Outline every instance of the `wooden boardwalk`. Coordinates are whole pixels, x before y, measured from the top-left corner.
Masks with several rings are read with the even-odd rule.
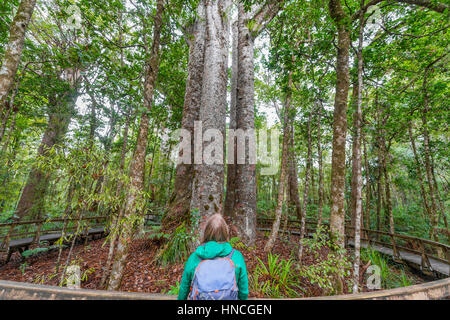
[[[422,256],[418,254],[411,253],[401,249],[397,249],[399,254],[400,259],[413,264],[419,266],[422,271]],[[431,257],[428,257],[432,270],[442,275],[446,276],[450,276],[450,265],[443,262],[437,260]],[[393,249],[377,244],[371,244],[369,245],[367,241],[361,240],[361,247],[365,248],[369,247],[383,254],[388,255],[393,257],[394,255]],[[292,230],[288,230],[291,234],[300,235],[299,231]],[[271,231],[271,228],[258,228],[259,231]],[[355,246],[353,240],[348,240],[347,244],[351,246]],[[309,232],[305,236],[312,237],[313,233]]]
[[[9,262],[10,259],[13,252],[17,251],[17,252],[21,253],[28,249],[34,243],[47,242],[48,244],[52,244],[61,238],[62,234],[61,232],[54,232],[56,233],[45,234],[40,236],[38,241],[34,241],[34,237],[30,237],[19,239],[14,239],[10,241],[7,250],[7,257],[5,263]],[[95,228],[91,228],[86,232],[78,234],[78,238],[83,239],[85,238],[90,239],[94,239],[102,237],[105,233],[105,227],[99,227]],[[65,235],[69,236],[74,234],[73,232],[69,232]]]
[[[429,261],[431,265],[432,271],[435,271],[441,274],[446,276],[450,276],[450,265],[446,264],[431,257],[428,257]],[[420,266],[422,265],[422,259],[421,255],[411,253],[401,249],[398,249],[398,252],[400,259],[414,264]],[[361,241],[361,247],[365,248],[369,247],[385,255],[394,256],[393,249],[389,248],[376,244],[371,244],[369,245],[367,241]],[[349,240],[348,243],[349,245],[354,246],[353,240]]]

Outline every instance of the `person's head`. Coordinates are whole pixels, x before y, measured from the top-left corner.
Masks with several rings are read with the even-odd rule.
[[[206,220],[205,228],[203,235],[202,243],[205,243],[211,241],[221,242],[225,242],[229,240],[229,232],[227,224],[223,217],[219,214],[215,214],[211,216]]]

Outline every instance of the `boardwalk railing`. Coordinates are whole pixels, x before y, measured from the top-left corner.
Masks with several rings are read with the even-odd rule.
[[[391,249],[394,261],[399,261],[404,260],[401,253],[407,252],[420,257],[420,261],[421,271],[428,272],[440,271],[432,267],[431,259],[444,264],[448,267],[444,274],[448,276],[450,268],[450,246],[445,244],[426,239],[400,234],[392,234],[387,232],[361,228],[361,242],[371,246],[377,245]],[[347,223],[345,227],[345,240],[346,246],[353,245],[354,233],[354,227]],[[305,222],[305,235],[311,234],[316,231],[317,222],[308,218]],[[288,220],[288,227],[289,231],[300,232],[301,222],[298,220]],[[263,227],[270,228],[273,223],[274,219],[270,218],[258,218],[258,226]],[[283,223],[281,223],[280,231],[283,231]],[[328,226],[327,221],[322,224]]]
[[[108,217],[106,216],[93,216],[91,217],[65,218],[45,219],[39,220],[19,221],[8,223],[0,223],[0,252],[7,252],[7,257],[6,262],[8,261],[13,251],[17,251],[22,252],[28,249],[31,244],[38,244],[43,241],[52,243],[58,240],[63,235],[73,235],[76,231],[78,236],[82,237],[91,234],[103,233]]]

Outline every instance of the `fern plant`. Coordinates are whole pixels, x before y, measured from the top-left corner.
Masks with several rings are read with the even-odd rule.
[[[257,257],[258,263],[250,277],[251,278],[250,285],[252,286],[253,290],[261,294],[266,297],[274,298],[291,297],[298,297],[300,292],[304,292],[303,288],[298,285],[297,277],[293,271],[293,259],[288,260],[282,259],[277,255],[270,254],[269,252],[267,266],[262,260]]]

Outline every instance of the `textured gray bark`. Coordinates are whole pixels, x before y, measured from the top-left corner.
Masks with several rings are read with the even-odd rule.
[[[330,14],[336,25],[338,30],[337,59],[336,73],[337,79],[336,83],[333,124],[332,160],[331,179],[331,201],[330,224],[330,232],[336,243],[344,248],[345,207],[345,199],[344,195],[345,191],[345,151],[347,128],[347,111],[349,84],[349,57],[350,33],[346,14],[343,10],[340,0],[329,0],[329,7]]]
[[[297,219],[301,219],[302,215],[302,208],[298,188],[298,182],[297,163],[295,155],[294,132],[292,125],[291,130],[289,148],[288,152],[289,170],[288,182],[289,190],[290,201],[294,204]]]
[[[232,60],[231,83],[230,115],[230,120],[229,129],[235,130],[237,125],[236,120],[237,88],[238,78],[238,19],[232,25]],[[236,140],[235,138],[231,141],[229,141],[228,148],[229,149],[233,148],[234,152],[234,158],[232,163],[228,163],[227,168],[227,181],[224,214],[230,216],[233,214],[234,204],[235,204],[236,184],[236,173],[237,153]]]
[[[8,95],[14,82],[14,78],[17,72],[21,57],[24,44],[25,34],[37,0],[22,0],[19,6],[16,14],[11,24],[9,38],[8,42],[0,70],[0,115],[3,115],[3,109]]]
[[[188,42],[189,46],[189,58],[182,120],[181,127],[191,133],[191,147],[190,154],[191,164],[181,163],[177,165],[175,177],[174,188],[170,201],[169,210],[163,221],[163,228],[166,230],[172,230],[180,223],[189,217],[190,206],[192,193],[192,183],[194,171],[194,156],[193,158],[194,146],[193,140],[194,132],[194,121],[198,121],[202,92],[206,30],[205,19],[205,9],[204,5],[199,4],[196,21],[189,29]],[[193,38],[189,40],[190,35]],[[183,155],[179,154],[180,158]]]
[[[236,121],[237,129],[241,129],[244,131],[255,129],[254,103],[254,40],[247,26],[250,17],[249,13],[245,12],[243,3],[239,3],[238,26],[238,80],[237,91],[236,114]],[[253,245],[256,238],[256,164],[250,164],[250,153],[256,154],[256,146],[251,149],[246,143],[245,150],[245,164],[236,164],[236,182],[235,201],[233,213],[240,238],[248,245]]]
[[[237,75],[236,92],[232,83],[232,99],[234,92],[236,95],[236,104],[231,106],[230,110],[236,112],[236,128],[244,131],[249,130],[254,130],[255,126],[254,119],[254,44],[255,38],[274,17],[280,9],[282,2],[278,1],[269,1],[260,6],[253,5],[249,11],[245,12],[243,2],[239,0],[238,5],[237,59],[235,60],[233,55],[233,64],[237,63],[237,68],[232,68]],[[254,244],[256,236],[256,169],[255,165],[249,163],[249,156],[248,152],[255,152],[255,150],[250,150],[248,146],[245,147],[245,164],[236,164],[234,167],[235,171],[228,176],[227,187],[227,192],[232,188],[234,182],[234,191],[230,191],[230,198],[227,195],[226,208],[233,207],[232,214],[236,222],[238,229],[238,234],[244,242],[250,245]],[[252,31],[248,28],[250,21],[253,21],[255,27]],[[235,110],[231,109],[235,106]],[[233,142],[229,146],[233,146]]]
[[[318,163],[319,166],[318,171],[319,176],[318,187],[318,227],[320,227],[322,223],[323,207],[324,196],[323,173],[323,159],[321,141],[321,127],[322,109],[322,105],[319,101],[318,113],[317,134],[317,141]]]
[[[133,223],[130,223],[139,211],[137,206],[141,191],[143,190],[143,180],[145,169],[145,158],[148,139],[149,117],[148,111],[151,110],[155,84],[159,68],[160,44],[160,37],[162,24],[163,6],[163,0],[158,0],[156,13],[154,17],[153,38],[149,61],[147,62],[143,92],[144,92],[144,103],[145,111],[141,117],[135,151],[130,165],[130,169],[129,173],[130,183],[126,202],[124,206],[123,219],[117,223],[120,231],[117,247],[108,284],[108,290],[118,290],[120,286],[125,267],[130,243],[133,238],[134,228]]]
[[[194,167],[194,178],[192,189],[191,210],[198,209],[201,217],[198,239],[202,237],[202,226],[208,216],[217,213],[223,213],[224,173],[224,146],[226,110],[228,51],[228,36],[229,32],[228,9],[231,4],[231,0],[221,0],[217,1],[205,1],[206,42],[205,44],[204,67],[199,119],[201,123],[203,134],[203,142],[199,143],[202,152],[195,152],[204,155],[203,159],[196,159]],[[213,129],[220,134],[222,139],[217,141],[205,137],[205,131]],[[205,158],[211,157],[212,163],[205,163]]]
[[[361,136],[362,114],[362,98],[363,76],[363,58],[362,54],[364,23],[364,11],[361,10],[359,24],[359,41],[357,55],[357,81],[353,88],[353,104],[354,108],[353,119],[353,133],[354,131],[352,150],[352,174],[351,197],[351,210],[353,219],[354,233],[354,244],[355,256],[353,268],[353,288],[352,293],[357,293],[359,289],[359,275],[360,253],[360,240],[362,209],[362,171],[361,148]],[[361,1],[361,6],[364,6],[364,0]]]
[[[309,182],[311,174],[312,162],[312,136],[311,132],[312,116],[312,112],[310,112],[307,127],[308,142],[307,155],[305,177],[304,184],[305,184],[304,188],[303,203],[301,224],[300,237],[300,241],[298,255],[298,259],[301,264],[303,255],[303,251],[304,247],[302,241],[303,237],[304,239],[306,224],[306,215],[308,199],[309,187]]]

